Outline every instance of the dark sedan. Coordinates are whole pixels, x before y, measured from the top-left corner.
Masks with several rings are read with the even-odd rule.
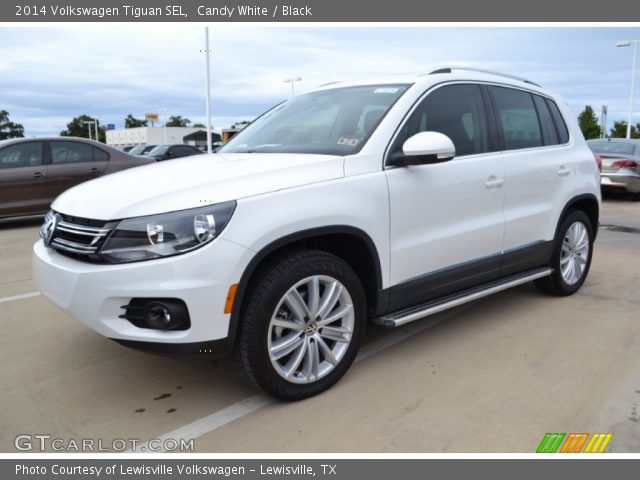
[[[146,154],[148,156],[153,158],[157,161],[161,161],[195,155],[204,153],[194,146],[182,144],[177,144],[175,145],[159,145]]]
[[[0,141],[0,220],[10,218],[43,215],[57,196],[72,186],[97,177],[122,170],[155,162],[152,158],[138,157],[133,156],[100,143],[81,138],[67,137],[16,139]]]

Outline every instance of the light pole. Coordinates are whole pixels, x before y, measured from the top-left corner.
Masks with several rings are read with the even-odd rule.
[[[207,128],[206,143],[207,141],[207,153],[210,154],[212,153],[211,117],[211,109],[210,86],[210,60],[209,37],[209,27],[205,27],[205,44],[206,72],[206,106]]]
[[[94,122],[92,121],[84,120],[82,123],[86,125],[89,129],[89,140],[93,140],[93,138],[91,135],[91,124]]]
[[[627,47],[633,45],[632,77],[631,80],[630,97],[627,127],[626,137],[628,140],[631,136],[631,126],[633,111],[634,92],[635,86],[636,63],[637,57],[637,47],[640,42],[640,40],[625,40],[623,41],[618,41],[616,44],[617,47]]]
[[[294,82],[298,82],[302,80],[302,78],[300,77],[291,77],[293,78],[288,78],[284,80],[284,83],[290,83],[291,85],[291,96],[292,98],[295,94],[294,93]]]
[[[163,143],[167,145],[167,136],[166,125],[168,117],[168,109],[166,108],[158,108],[158,113],[162,115],[164,117],[163,132]]]

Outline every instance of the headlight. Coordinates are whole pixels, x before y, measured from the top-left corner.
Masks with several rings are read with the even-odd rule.
[[[100,256],[105,260],[111,263],[122,263],[153,259],[185,253],[208,243],[218,236],[228,222],[236,206],[236,202],[232,201],[215,205],[157,215],[127,219],[120,221],[111,234],[100,251]]]

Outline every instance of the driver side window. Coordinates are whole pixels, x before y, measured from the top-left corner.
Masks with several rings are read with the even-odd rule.
[[[460,84],[441,87],[428,94],[414,111],[404,125],[395,142],[392,152],[400,150],[405,140],[420,132],[429,131],[439,132],[448,136],[454,144],[456,149],[456,157],[489,152],[489,134],[487,128],[487,121],[480,86],[468,84]]]

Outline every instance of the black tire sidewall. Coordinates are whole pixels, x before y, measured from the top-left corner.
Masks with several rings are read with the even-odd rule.
[[[585,281],[588,275],[593,255],[594,235],[594,231],[589,218],[585,213],[579,210],[571,210],[564,218],[559,227],[556,238],[552,258],[552,266],[554,270],[552,277],[554,285],[559,294],[564,295],[570,295],[578,291]],[[564,238],[568,230],[575,222],[581,222],[586,228],[589,240],[589,253],[583,274],[579,281],[572,285],[567,284],[562,275],[560,263]]]
[[[266,269],[262,275],[262,282],[250,297],[246,314],[255,316],[247,323],[251,328],[242,328],[240,341],[244,343],[244,348],[249,349],[246,359],[254,381],[261,388],[276,397],[285,400],[298,400],[315,395],[327,389],[342,377],[348,369],[357,355],[366,321],[366,299],[362,285],[355,273],[342,259],[324,252],[308,251],[300,251],[284,257],[273,263],[271,269]],[[334,278],[344,285],[352,299],[354,308],[354,329],[348,349],[338,365],[329,373],[320,379],[310,384],[297,384],[287,381],[278,374],[271,363],[267,346],[270,320],[280,300],[291,287],[301,280],[314,275],[326,275]]]

